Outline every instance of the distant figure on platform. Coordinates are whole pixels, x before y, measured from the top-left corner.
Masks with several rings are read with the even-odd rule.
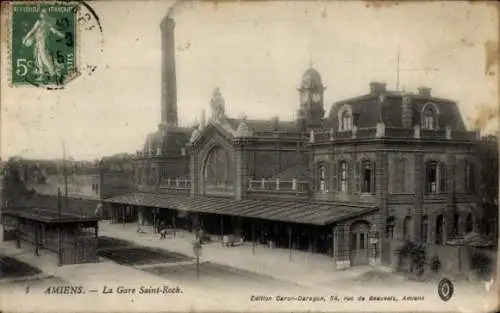
[[[167,223],[163,220],[162,220],[159,227],[160,239],[166,239],[167,231],[168,230],[166,224]]]
[[[96,207],[95,212],[95,216],[99,218],[101,218],[103,214],[102,213],[103,207],[101,203],[99,203]]]

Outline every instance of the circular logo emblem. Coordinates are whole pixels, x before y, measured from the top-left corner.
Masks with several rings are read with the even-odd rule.
[[[440,298],[444,301],[447,301],[451,299],[454,293],[454,287],[452,283],[449,279],[445,278],[442,278],[438,284],[438,294]]]

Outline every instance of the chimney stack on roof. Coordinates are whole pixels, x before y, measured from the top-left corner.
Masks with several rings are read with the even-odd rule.
[[[374,94],[378,94],[386,91],[386,83],[382,82],[370,82],[370,93]]]
[[[418,88],[418,93],[420,96],[429,97],[431,96],[431,91],[432,89],[428,87],[422,86]]]
[[[272,118],[273,126],[273,130],[275,131],[279,130],[279,118],[280,117],[276,116]]]

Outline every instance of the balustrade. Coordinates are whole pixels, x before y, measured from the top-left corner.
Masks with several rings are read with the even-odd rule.
[[[420,132],[420,138],[423,139],[446,139],[446,130],[435,130],[425,129],[421,129]]]
[[[285,191],[306,192],[308,189],[308,181],[298,181],[297,179],[287,180],[281,180],[280,178],[268,180],[264,178],[259,179],[261,180],[249,179],[248,184],[248,190],[253,191]]]
[[[164,182],[160,182],[160,189],[191,189],[191,181],[187,179],[183,178],[167,178]]]

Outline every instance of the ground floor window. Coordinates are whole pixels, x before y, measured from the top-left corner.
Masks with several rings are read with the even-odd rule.
[[[471,213],[469,213],[466,218],[466,223],[465,227],[466,233],[472,232],[473,230],[473,217]]]
[[[443,244],[444,242],[444,237],[445,225],[444,216],[442,215],[438,215],[436,218],[436,234],[435,243],[438,244]]]
[[[389,217],[387,218],[386,227],[386,238],[390,239],[394,239],[395,220],[395,218],[393,217]]]
[[[411,227],[412,219],[410,216],[406,216],[404,219],[403,228],[403,240],[407,241],[410,240],[411,240]]]

